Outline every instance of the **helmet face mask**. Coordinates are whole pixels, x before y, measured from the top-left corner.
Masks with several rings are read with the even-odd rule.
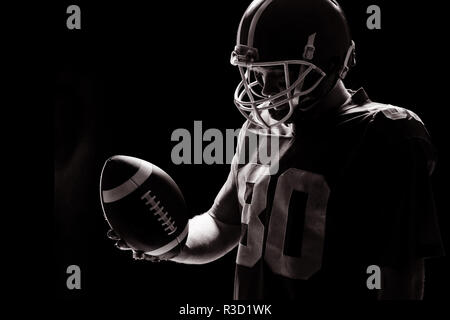
[[[351,40],[346,20],[339,6],[332,0],[254,0],[247,9],[242,18],[239,26],[236,45],[231,55],[230,63],[238,67],[241,79],[234,93],[234,102],[239,111],[252,123],[260,127],[269,128],[285,123],[297,109],[309,108],[307,101],[317,100],[326,93],[331,82],[344,77],[354,59],[354,45]],[[274,77],[264,76],[264,70],[277,70],[278,79]],[[272,115],[269,118],[265,111]]]
[[[234,100],[235,104],[241,113],[251,122],[259,126],[266,128],[277,126],[285,122],[289,119],[299,103],[299,98],[310,94],[320,83],[326,75],[320,68],[309,62],[304,60],[277,61],[271,62],[253,62],[249,61],[245,62],[244,57],[239,57],[236,50],[232,52],[231,64],[238,66],[241,77],[241,81],[236,88],[234,95]],[[255,70],[260,68],[273,68],[281,70],[282,78],[282,84],[278,93],[269,94],[263,94],[264,82]],[[282,118],[273,123],[269,123],[262,117],[261,113],[265,110],[277,109],[284,106],[288,106],[289,110]],[[308,86],[304,86],[307,82]]]

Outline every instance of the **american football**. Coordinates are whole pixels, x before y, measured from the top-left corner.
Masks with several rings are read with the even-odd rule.
[[[146,161],[133,157],[118,155],[107,159],[103,167],[100,180],[100,195],[104,216],[110,226],[131,249],[144,252],[153,256],[162,256],[172,251],[185,242],[188,232],[188,216],[184,198],[178,186],[168,174],[158,167]]]

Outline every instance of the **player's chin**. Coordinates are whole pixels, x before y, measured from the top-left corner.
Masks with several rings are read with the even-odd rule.
[[[269,113],[272,119],[279,121],[286,117],[288,115],[289,111],[289,104],[287,103],[275,108],[269,109]]]

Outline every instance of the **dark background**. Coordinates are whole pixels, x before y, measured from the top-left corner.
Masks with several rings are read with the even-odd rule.
[[[145,159],[161,167],[176,180],[184,194],[192,215],[208,210],[228,173],[229,165],[173,165],[170,158],[171,150],[176,143],[171,141],[171,133],[177,128],[185,128],[192,132],[194,120],[201,120],[204,128],[239,128],[244,120],[233,104],[233,94],[239,79],[238,71],[228,63],[240,18],[250,1],[210,1],[150,2],[146,4],[125,2],[114,4],[104,1],[61,2],[53,7],[56,37],[52,47],[53,64],[56,70],[53,85],[54,145],[53,286],[57,299],[93,301],[109,298],[113,303],[122,299],[151,299],[150,304],[165,300],[186,301],[228,301],[232,298],[235,254],[231,254],[208,265],[190,266],[171,263],[154,264],[132,260],[129,253],[117,250],[106,236],[107,225],[103,217],[99,200],[99,177],[104,161],[114,154],[125,154]],[[441,48],[443,13],[431,6],[418,6],[409,1],[340,1],[346,12],[357,48],[357,66],[347,75],[346,86],[353,89],[363,86],[372,100],[406,107],[416,112],[426,124],[440,155],[440,160],[433,178],[437,206],[445,248],[448,253],[449,235],[448,204],[445,187],[448,175],[448,156],[446,152],[446,120],[443,116],[445,83],[439,80],[447,50]],[[448,274],[449,264],[446,257],[427,261],[425,300],[443,300],[450,281]],[[82,290],[67,290],[66,285],[66,267],[72,264],[80,265],[82,273]],[[366,8],[372,4],[380,5],[382,12],[382,30],[366,29]],[[67,30],[66,25],[66,7],[75,3],[81,7],[81,30]]]

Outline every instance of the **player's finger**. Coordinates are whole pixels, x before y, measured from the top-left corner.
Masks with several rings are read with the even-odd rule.
[[[152,262],[161,262],[162,260],[155,256],[151,256],[151,255],[144,254],[144,260]]]
[[[110,229],[107,233],[107,237],[112,240],[120,240],[120,238],[114,230]]]
[[[115,245],[118,249],[123,250],[131,250],[131,248],[122,240],[120,240],[116,242]]]
[[[138,260],[143,260],[145,255],[142,251],[134,251],[133,249],[133,259]]]

